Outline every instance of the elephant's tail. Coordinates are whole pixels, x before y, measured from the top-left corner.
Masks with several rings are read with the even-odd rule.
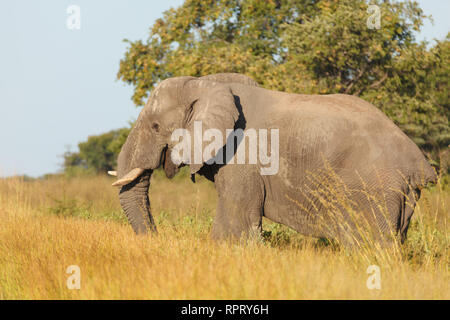
[[[408,183],[405,190],[403,203],[401,213],[399,219],[399,229],[402,243],[405,241],[411,217],[412,217],[416,204],[420,197],[421,193],[421,189],[429,183],[437,183],[438,176],[434,168],[427,163],[421,168],[410,175]]]

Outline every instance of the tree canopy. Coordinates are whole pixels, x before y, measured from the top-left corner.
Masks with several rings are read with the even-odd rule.
[[[380,29],[370,29],[366,23],[371,14],[367,10],[369,1],[356,0],[187,0],[179,7],[168,10],[152,25],[147,40],[127,41],[129,46],[120,64],[117,77],[134,87],[133,101],[138,106],[142,106],[151,91],[161,80],[176,76],[203,76],[208,74],[224,72],[236,72],[248,75],[265,88],[289,92],[312,94],[345,93],[359,96],[381,109],[433,159],[439,162],[439,156],[450,144],[448,81],[449,77],[449,48],[450,36],[432,46],[417,42],[414,36],[427,18],[416,2],[406,1],[370,1],[380,8],[381,24]]]
[[[113,170],[116,166],[117,157],[129,133],[130,129],[128,128],[121,128],[123,129],[113,130],[104,134],[89,136],[86,142],[80,142],[78,145],[79,152],[72,152],[68,151],[63,155],[64,161],[63,165],[66,172],[70,173],[81,170],[85,172],[98,173],[105,173],[109,170]]]

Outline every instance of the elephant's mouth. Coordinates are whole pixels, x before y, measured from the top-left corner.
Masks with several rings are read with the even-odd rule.
[[[170,179],[174,177],[174,176],[179,170],[183,165],[183,164],[178,165],[178,166],[173,163],[171,159],[171,151],[167,144],[163,149],[160,155],[160,159],[157,168],[162,167],[165,172],[166,176]],[[123,186],[128,184],[134,181],[140,177],[146,170],[154,170],[151,168],[134,168],[124,176],[112,184],[112,186]]]
[[[170,179],[174,177],[175,175],[179,170],[179,168],[183,165],[178,165],[178,166],[172,162],[171,157],[171,149],[169,149],[167,145],[163,150],[161,157],[163,158],[161,158],[163,169],[166,175],[166,177]]]
[[[163,149],[160,156],[160,161],[158,167],[162,165],[164,169],[166,160],[167,158],[168,146],[166,143],[166,145]]]

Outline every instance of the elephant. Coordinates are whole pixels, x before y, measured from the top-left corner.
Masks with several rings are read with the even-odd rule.
[[[224,73],[198,77],[185,76],[166,79],[154,88],[146,104],[140,113],[118,157],[117,180],[113,185],[119,187],[120,203],[135,233],[144,234],[157,231],[151,212],[148,193],[152,172],[162,166],[168,178],[173,177],[182,166],[189,166],[193,182],[197,173],[214,183],[218,196],[218,204],[211,232],[211,239],[239,239],[262,235],[262,217],[291,228],[306,236],[334,239],[350,246],[361,240],[361,230],[371,233],[377,242],[405,241],[410,220],[423,187],[437,179],[436,173],[416,144],[377,107],[356,96],[341,94],[307,95],[273,91],[261,87],[250,77],[234,73]],[[263,165],[261,158],[254,163],[230,163],[230,159],[225,157],[225,151],[236,152],[237,137],[223,141],[221,151],[214,156],[225,161],[190,161],[189,157],[174,160],[175,143],[172,138],[174,131],[180,127],[193,134],[194,123],[201,121],[203,130],[216,129],[225,136],[240,129],[244,132],[251,129],[278,130],[278,171],[274,174],[262,174]]]

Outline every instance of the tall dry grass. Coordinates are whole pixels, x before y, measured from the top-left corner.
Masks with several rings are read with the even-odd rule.
[[[450,192],[439,186],[424,192],[414,215],[407,242],[396,252],[378,249],[350,252],[338,245],[324,240],[306,238],[287,228],[264,220],[264,241],[245,243],[216,243],[209,240],[209,233],[217,199],[213,185],[201,179],[194,185],[184,173],[169,181],[159,171],[153,175],[150,194],[152,209],[159,231],[158,235],[144,237],[135,235],[121,213],[116,190],[110,186],[112,179],[105,177],[52,178],[44,180],[26,181],[16,178],[0,180],[0,299],[7,299],[440,299],[449,299],[449,242],[447,225],[449,216]],[[66,283],[68,276],[65,271],[69,265],[78,265],[81,270],[81,290],[68,290]],[[366,272],[369,265],[378,265],[381,270],[381,290],[369,290],[365,284],[369,276]]]

